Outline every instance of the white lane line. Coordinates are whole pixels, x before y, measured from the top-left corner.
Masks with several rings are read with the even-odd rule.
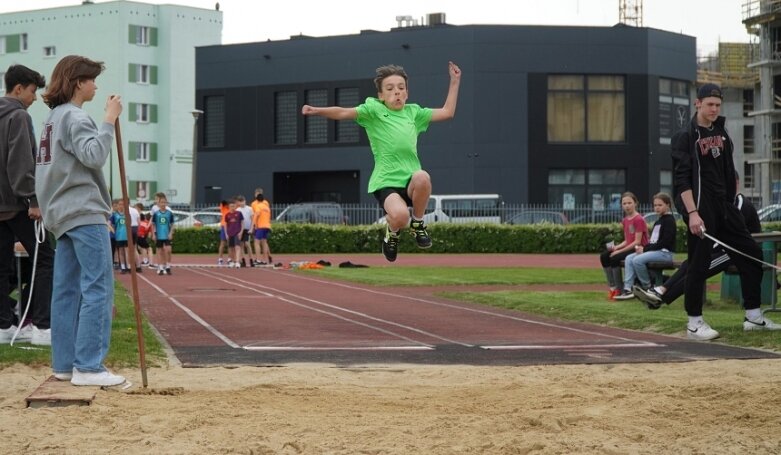
[[[542,321],[537,321],[487,310],[456,305],[419,298],[361,287],[337,282],[329,281],[303,276],[300,274],[291,274],[292,276],[304,280],[312,281],[323,284],[341,287],[353,290],[363,291],[369,293],[393,297],[438,306],[505,319],[552,328],[595,336],[599,336],[628,342],[633,344],[637,343],[651,347],[658,346],[656,343],[636,340],[625,337],[603,333],[598,331],[581,329]]]
[[[347,310],[337,306],[329,304],[265,286],[239,279],[233,276],[228,276],[211,272],[193,269],[192,272],[258,293],[265,295],[270,295],[287,303],[303,308],[320,313],[354,324],[398,338],[417,345],[433,348],[433,346],[391,331],[328,311],[288,299],[279,295],[270,294],[257,288],[269,289],[280,294],[286,294],[293,297],[333,309],[345,312],[387,324],[426,334],[427,333],[416,329],[369,316],[355,311]],[[445,340],[454,343],[458,343],[438,337],[432,334],[428,334],[428,336]],[[248,284],[249,286],[239,284],[239,282]],[[230,278],[230,280],[221,278],[220,277]]]
[[[330,347],[319,347],[305,346],[297,347],[291,346],[287,347],[281,346],[255,346],[249,345],[244,347],[245,350],[254,351],[330,351],[334,350],[351,351],[428,351],[435,350],[435,347],[425,346],[386,346],[364,347],[342,347],[338,346]]]
[[[602,350],[616,348],[636,348],[659,347],[666,346],[659,344],[642,342],[644,343],[601,344],[599,345],[510,345],[480,346],[480,348],[488,350],[554,350],[577,351],[581,351],[591,349]]]
[[[229,346],[233,348],[240,348],[239,345],[220,332],[201,318],[191,310],[158,286],[142,275],[137,275],[148,284],[155,289],[162,295],[167,298],[194,320],[206,329]]]

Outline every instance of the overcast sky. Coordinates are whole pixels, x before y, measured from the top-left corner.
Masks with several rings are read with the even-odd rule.
[[[286,39],[293,35],[326,36],[358,33],[362,29],[387,30],[397,26],[396,16],[411,16],[417,20],[428,13],[444,12],[448,23],[456,25],[480,24],[533,25],[568,25],[611,26],[619,21],[619,0],[480,0],[475,2],[462,0],[395,0],[388,2],[373,0],[219,0],[220,8],[223,12],[223,44]],[[747,42],[750,38],[742,23],[744,6],[750,0],[644,0],[643,25],[697,37],[698,55],[716,51],[719,42]],[[80,4],[81,0],[28,0],[22,1],[0,0],[0,13]],[[148,0],[141,3],[184,5],[211,9],[215,7],[216,0],[182,0],[174,1]],[[95,0],[96,4],[106,0]]]

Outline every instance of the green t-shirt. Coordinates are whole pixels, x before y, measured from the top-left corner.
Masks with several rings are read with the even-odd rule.
[[[431,108],[423,108],[416,104],[406,104],[402,110],[396,111],[387,108],[383,102],[376,98],[368,97],[364,103],[356,107],[358,115],[356,120],[366,131],[374,157],[375,165],[369,181],[368,192],[372,193],[378,189],[391,187],[402,188],[406,187],[413,173],[421,169],[416,147],[418,135],[422,132],[426,131],[431,120],[433,112]]]

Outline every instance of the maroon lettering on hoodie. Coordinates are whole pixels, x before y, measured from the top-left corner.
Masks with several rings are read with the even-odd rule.
[[[36,160],[36,164],[47,165],[51,163],[52,156],[51,153],[51,140],[53,128],[53,123],[48,123],[44,125],[39,148],[37,154]]]

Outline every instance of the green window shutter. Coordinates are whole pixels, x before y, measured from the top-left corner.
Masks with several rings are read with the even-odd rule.
[[[138,181],[129,180],[128,183],[128,195],[130,199],[137,199],[138,197]]]
[[[153,182],[148,182],[149,193],[148,198],[149,199],[153,199],[155,194],[157,193],[157,182],[151,181]]]
[[[150,32],[149,42],[151,46],[157,46],[158,44],[158,28],[154,27],[149,27],[149,34]]]
[[[150,123],[157,123],[158,121],[158,106],[155,104],[151,104],[149,105],[150,113]]]
[[[129,65],[128,63],[128,74],[129,78],[128,81],[132,83],[137,81],[137,65],[135,64],[130,63]]]
[[[128,156],[128,160],[130,161],[134,161],[136,160],[137,142],[129,142],[128,147],[129,151]]]
[[[158,66],[153,64],[150,68],[150,83],[154,85],[157,85],[158,81]]]
[[[20,51],[20,35],[7,35],[5,38],[6,43],[6,47],[5,51],[8,53],[16,53]]]
[[[129,103],[128,116],[128,120],[131,122],[135,122],[137,119],[137,106],[136,108],[137,103]]]
[[[158,144],[156,143],[150,143],[150,162],[156,162],[157,160],[157,154]]]
[[[132,44],[136,44],[137,34],[137,26],[131,25],[129,25],[129,43]]]

